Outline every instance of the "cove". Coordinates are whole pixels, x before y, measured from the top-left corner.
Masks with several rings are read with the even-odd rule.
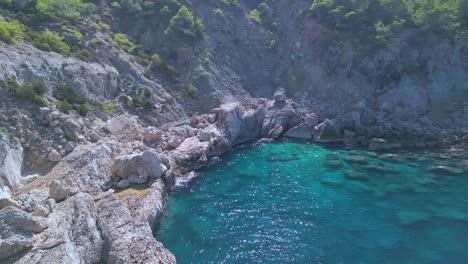
[[[429,171],[429,166],[440,165],[463,168],[468,158],[466,153],[426,151],[401,151],[393,155],[384,155],[364,150],[346,150],[297,141],[281,141],[237,148],[222,157],[222,161],[200,171],[200,176],[173,192],[169,199],[167,208],[154,236],[176,255],[177,263],[465,263],[468,258],[468,177],[466,169],[461,175],[451,176]]]

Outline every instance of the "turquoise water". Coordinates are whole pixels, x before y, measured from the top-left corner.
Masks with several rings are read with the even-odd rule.
[[[223,161],[201,171],[201,175],[173,193],[168,202],[168,207],[155,236],[176,256],[178,263],[401,263],[468,263],[468,173],[456,176],[437,175],[428,171],[428,167],[434,165],[466,166],[468,155],[459,153],[401,152],[396,156],[384,158],[375,153],[362,150],[341,150],[302,142],[285,141],[238,148],[222,157]],[[329,167],[324,164],[331,160],[335,160]]]

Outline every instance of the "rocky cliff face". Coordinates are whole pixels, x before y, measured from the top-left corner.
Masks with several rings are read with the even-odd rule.
[[[90,62],[38,49],[26,41],[13,44],[0,43],[0,253],[0,257],[21,263],[174,263],[175,257],[152,237],[152,228],[162,213],[167,195],[177,178],[206,165],[212,159],[236,145],[261,137],[276,138],[283,136],[326,142],[344,141],[349,146],[360,144],[378,150],[402,147],[399,142],[374,138],[403,139],[408,146],[464,147],[468,142],[468,53],[466,39],[447,40],[419,29],[408,29],[389,36],[385,45],[376,47],[360,40],[359,36],[335,31],[321,24],[307,12],[311,1],[267,1],[274,14],[275,30],[256,23],[248,13],[259,4],[255,1],[239,1],[239,5],[222,5],[222,15],[214,10],[221,5],[215,1],[182,1],[204,24],[204,31],[196,39],[165,34],[169,20],[158,15],[144,15],[138,10],[126,12],[103,5],[111,31],[85,29],[87,36],[102,43],[93,49],[98,58]],[[23,85],[42,79],[49,90],[43,94],[47,107],[17,94],[12,79]],[[158,53],[165,62],[156,62],[120,47],[112,36],[113,32],[124,32],[150,54]],[[85,103],[58,96],[59,84],[70,83],[75,97],[83,96]],[[10,222],[10,214],[14,214],[19,224]]]

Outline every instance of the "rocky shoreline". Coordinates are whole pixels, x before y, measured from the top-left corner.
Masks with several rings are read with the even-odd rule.
[[[176,125],[164,125],[158,128],[150,126],[143,127],[136,118],[123,115],[112,118],[98,127],[88,127],[70,119],[64,121],[61,129],[77,138],[77,144],[65,141],[63,149],[48,149],[47,158],[54,166],[45,176],[34,175],[22,178],[23,148],[21,142],[2,143],[0,174],[3,187],[0,191],[0,262],[14,263],[175,263],[175,257],[159,242],[153,238],[152,229],[163,214],[166,199],[174,185],[176,179],[205,166],[212,160],[239,144],[262,138],[274,138],[286,137],[325,142],[339,142],[348,147],[365,146],[374,151],[385,151],[399,148],[434,147],[465,149],[468,144],[468,135],[453,135],[439,139],[430,138],[419,141],[410,140],[391,140],[369,137],[358,113],[352,113],[352,127],[340,127],[334,120],[322,120],[311,110],[302,108],[296,103],[286,98],[284,90],[278,89],[273,100],[255,99],[245,104],[237,103],[223,104],[208,114],[192,116],[188,122]],[[54,121],[54,111],[42,107],[41,112],[45,120]],[[444,170],[435,166],[433,170]]]

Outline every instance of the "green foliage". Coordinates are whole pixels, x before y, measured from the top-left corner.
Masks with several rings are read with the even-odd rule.
[[[400,30],[406,27],[417,27],[429,30],[444,36],[453,36],[468,29],[468,0],[373,0],[359,1],[355,0],[351,1],[345,0],[314,0],[310,7],[312,15],[320,22],[326,24],[334,29],[348,31],[360,31],[374,36],[373,38],[381,42],[385,42],[387,34],[393,31]]]
[[[10,44],[15,43],[19,40],[24,38],[25,37],[24,30],[24,25],[19,22],[15,20],[9,22],[0,20],[0,40],[2,40]]]
[[[272,8],[268,6],[268,4],[264,2],[261,2],[257,8],[252,10],[249,15],[252,20],[261,26],[268,30],[274,32],[277,28],[277,24],[274,20],[274,13]]]
[[[224,16],[225,16],[223,11],[219,8],[217,8],[214,10],[214,14],[219,17],[224,18]]]
[[[115,113],[115,105],[113,103],[109,103],[107,104],[99,104],[99,108],[105,113],[110,115],[114,113]]]
[[[137,46],[131,41],[129,39],[125,34],[117,33],[116,33],[113,38],[120,47],[127,52],[131,53],[134,52]]]
[[[164,5],[164,7],[160,9],[160,14],[164,16],[170,16],[172,13],[168,6],[166,5]]]
[[[143,109],[148,110],[150,110],[154,108],[154,104],[152,100],[150,99],[144,99],[142,103]]]
[[[63,112],[67,114],[73,109],[73,106],[69,103],[66,101],[59,101],[58,104],[59,109]]]
[[[151,63],[155,65],[159,65],[158,66],[162,64],[163,62],[158,54],[155,54],[151,56]]]
[[[72,20],[76,20],[80,18],[82,13],[87,9],[93,6],[92,4],[82,2],[81,0],[37,0],[35,8],[39,14],[40,14],[53,19],[58,20],[61,18]]]
[[[64,42],[64,38],[62,37],[58,34],[47,29],[46,30],[43,34],[35,34],[33,41],[34,46],[35,46],[40,49],[47,51],[52,51],[63,54],[63,55],[68,56],[70,55],[71,48]]]
[[[86,116],[90,109],[90,108],[89,104],[85,103],[83,104],[81,104],[78,109],[78,113],[82,116]]]
[[[14,96],[28,100],[40,105],[44,106],[48,106],[49,104],[47,100],[41,96],[47,91],[47,87],[45,85],[43,81],[35,81],[31,83],[19,84],[13,79],[7,81],[7,85],[13,92]]]
[[[42,96],[43,95],[48,92],[48,87],[46,85],[43,80],[38,80],[31,82],[31,85],[35,93]]]
[[[178,36],[185,37],[195,38],[200,37],[204,29],[203,23],[200,18],[195,19],[192,12],[185,6],[181,6],[179,10],[176,15],[171,18],[170,23],[168,27],[165,31],[165,34]]]
[[[55,89],[56,87],[55,92],[54,94],[55,98],[61,101],[65,101],[72,105],[75,104],[80,104],[78,105],[85,104],[86,102],[86,98],[76,92],[74,86],[70,83],[57,83]]]
[[[178,73],[176,69],[172,66],[163,61],[158,54],[153,54],[151,57],[151,69],[154,71],[160,71],[168,78],[172,81],[176,81],[178,77]]]

